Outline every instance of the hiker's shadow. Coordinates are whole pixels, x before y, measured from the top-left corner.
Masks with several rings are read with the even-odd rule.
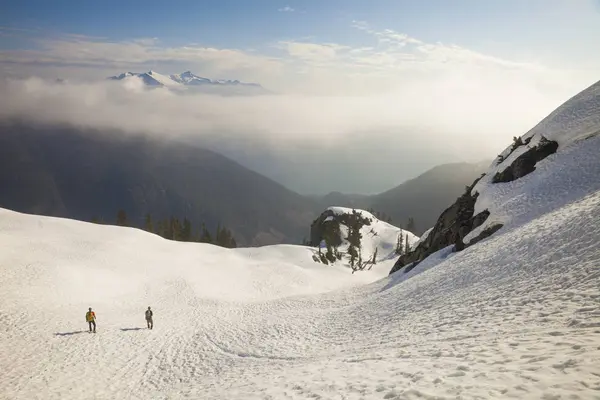
[[[136,327],[134,328],[120,328],[121,331],[136,331],[144,329],[145,328]]]
[[[80,331],[66,332],[60,333],[55,333],[55,336],[67,336],[74,335],[87,332],[88,331],[81,330]]]

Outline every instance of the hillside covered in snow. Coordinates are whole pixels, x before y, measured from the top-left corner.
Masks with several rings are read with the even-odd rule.
[[[314,259],[327,264],[341,263],[349,265],[354,270],[370,269],[379,262],[392,260],[399,254],[408,251],[419,238],[412,233],[380,220],[368,211],[336,206],[330,206],[311,224],[310,244],[318,248],[318,256]]]
[[[0,210],[0,397],[11,399],[145,399],[149,398],[196,399],[524,399],[595,399],[600,392],[600,140],[600,87],[599,83],[571,99],[502,154],[489,171],[439,217],[437,224],[402,257],[397,272],[387,276],[394,259],[377,263],[372,269],[353,273],[348,267],[313,262],[314,248],[299,246],[269,246],[260,248],[224,249],[204,244],[172,242],[135,229],[106,226]],[[397,232],[375,220],[381,241],[371,240],[370,249],[386,246]],[[84,315],[90,306],[97,314],[97,333],[88,333]],[[154,330],[146,329],[143,312],[150,305],[154,311]],[[348,216],[348,210],[332,208],[326,218]],[[358,232],[369,233],[366,223]]]
[[[501,153],[486,172],[468,187],[462,196],[441,214],[435,225],[410,253],[401,256],[391,272],[407,267],[403,271],[408,272],[420,262],[440,250],[447,249],[453,252],[460,251],[498,233],[506,232],[550,212],[600,190],[600,165],[598,149],[600,138],[600,82],[593,85],[567,101],[523,136],[514,138],[514,142]]]

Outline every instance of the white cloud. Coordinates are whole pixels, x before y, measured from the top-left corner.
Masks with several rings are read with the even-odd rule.
[[[404,85],[403,90],[368,96],[314,96],[280,95],[252,97],[225,97],[203,94],[177,95],[165,89],[148,90],[136,79],[120,82],[111,81],[83,84],[58,84],[38,79],[6,81],[1,88],[0,117],[21,117],[49,122],[65,123],[102,128],[117,128],[133,132],[186,135],[249,135],[273,142],[294,144],[319,139],[319,145],[333,143],[360,132],[388,134],[397,128],[399,137],[405,129],[419,127],[427,131],[427,142],[434,138],[439,147],[446,147],[458,138],[465,138],[473,144],[497,141],[499,145],[512,136],[520,133],[546,114],[563,99],[547,97],[544,92],[517,82],[487,82],[483,79],[466,75],[440,76],[426,85],[421,82]],[[409,135],[402,140],[416,140]]]
[[[139,71],[153,69],[167,73],[176,73],[187,69],[212,78],[233,78],[260,83],[275,91],[315,94],[335,94],[346,95],[369,94],[400,89],[404,85],[435,79],[439,76],[474,75],[501,82],[509,80],[541,82],[545,85],[564,85],[569,90],[590,82],[591,70],[582,73],[556,70],[534,63],[509,60],[474,51],[455,44],[427,43],[408,34],[389,29],[377,30],[364,21],[353,21],[352,26],[365,34],[372,43],[358,46],[342,43],[317,42],[305,39],[279,41],[269,48],[254,51],[231,48],[218,48],[196,44],[165,46],[156,38],[139,38],[131,40],[115,41],[78,35],[65,35],[57,37],[37,38],[33,48],[25,50],[0,50],[0,70],[6,75],[30,75],[55,73],[60,67],[64,68],[61,77],[76,75],[103,77],[100,72],[110,71],[111,75],[127,70]]]
[[[36,39],[37,48],[32,50],[0,50],[0,64],[11,64],[37,66],[39,71],[48,66],[62,66],[66,68],[109,69],[114,71],[147,69],[154,66],[171,64],[178,65],[195,66],[217,75],[235,72],[261,71],[266,75],[276,73],[284,64],[276,58],[237,49],[218,48],[193,45],[174,47],[162,46],[157,38],[142,38],[126,41],[111,41],[74,35],[68,35],[55,38]]]
[[[277,10],[280,12],[292,12],[296,11],[295,9],[289,6],[284,7]]]

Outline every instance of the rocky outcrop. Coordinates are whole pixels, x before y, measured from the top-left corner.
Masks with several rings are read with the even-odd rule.
[[[399,258],[390,272],[390,274],[395,272],[408,265],[412,269],[421,261],[430,255],[448,246],[453,245],[455,251],[462,251],[466,246],[463,241],[463,238],[474,229],[482,225],[489,216],[489,211],[486,210],[474,216],[474,206],[479,193],[471,194],[472,190],[475,185],[481,178],[480,176],[471,186],[467,187],[465,193],[457,199],[455,203],[444,211],[438,219],[434,227],[425,240],[410,252],[399,257]]]
[[[324,239],[330,246],[337,247],[342,244],[340,225],[349,226],[356,226],[356,228],[360,230],[363,226],[371,224],[371,220],[358,214],[335,213],[333,210],[327,209],[316,219],[311,223],[310,240],[310,246],[318,246]]]
[[[534,171],[537,163],[557,151],[558,147],[558,142],[549,140],[542,136],[538,145],[531,148],[515,159],[511,165],[502,171],[497,173],[493,178],[492,183],[510,182],[520,178]]]
[[[486,228],[478,235],[470,241],[467,247],[471,246],[484,239],[492,235],[496,232],[501,228],[503,227],[503,224],[497,223]]]

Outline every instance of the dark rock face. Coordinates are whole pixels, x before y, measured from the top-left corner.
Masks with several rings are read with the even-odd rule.
[[[484,239],[492,235],[504,226],[503,225],[498,223],[490,226],[482,231],[478,236],[472,239],[467,247],[471,246]]]
[[[339,222],[335,222],[335,214],[330,210],[326,210],[312,222],[310,230],[310,246],[318,246],[323,239],[328,238],[331,240],[330,244],[335,247],[341,245],[341,239],[339,233]],[[332,218],[325,222],[330,216]]]
[[[501,172],[499,172],[494,176],[492,182],[494,183],[509,182],[520,178],[534,171],[536,163],[556,152],[558,148],[558,143],[542,137],[539,144],[533,147],[521,155],[507,168]]]
[[[421,261],[430,255],[450,245],[455,245],[455,251],[460,251],[466,247],[462,239],[470,232],[485,222],[490,213],[486,210],[474,216],[474,206],[479,193],[471,194],[472,189],[481,178],[478,178],[471,186],[467,187],[465,193],[457,199],[455,203],[444,211],[438,219],[434,227],[426,239],[422,242],[411,252],[400,256],[389,274],[396,272],[408,264],[411,270]]]

